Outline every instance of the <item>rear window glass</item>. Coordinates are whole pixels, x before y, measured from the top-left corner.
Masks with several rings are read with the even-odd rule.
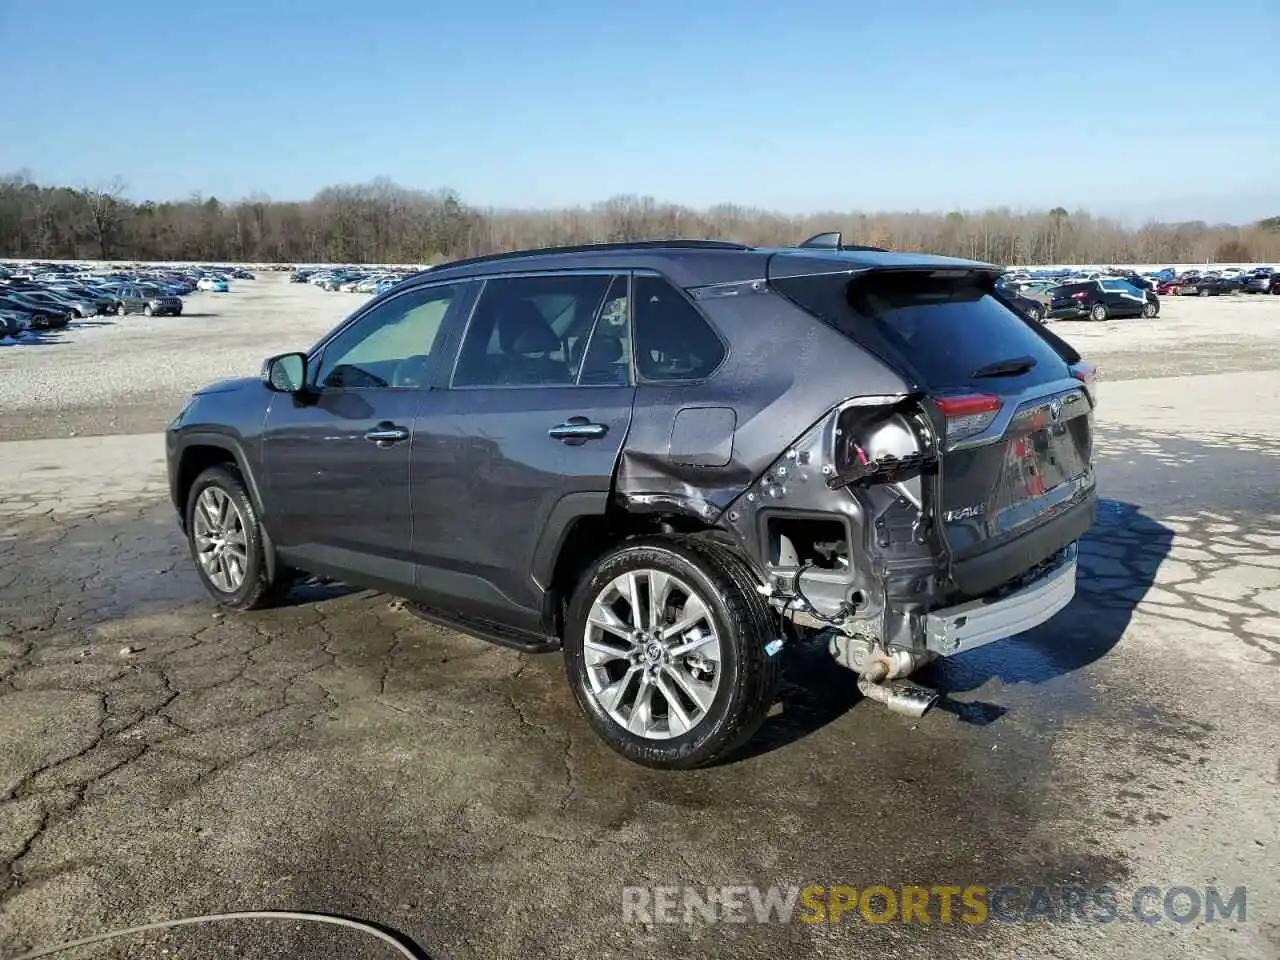
[[[959,388],[1019,389],[1070,376],[1065,360],[1030,323],[1003,305],[973,276],[954,278],[904,271],[857,278],[848,283],[844,277],[804,277],[779,280],[779,290],[872,352],[914,376],[924,389]],[[974,374],[991,365],[1022,358],[1035,360],[1033,368],[1024,373],[992,379],[974,379]],[[818,295],[818,288],[824,284],[842,287]]]

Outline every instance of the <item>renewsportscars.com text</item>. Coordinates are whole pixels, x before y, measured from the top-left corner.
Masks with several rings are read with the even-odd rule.
[[[1036,922],[1131,923],[1247,921],[1247,892],[1243,885],[1226,891],[1213,887],[1143,885],[1127,891],[1111,887],[987,885],[875,886],[861,887],[811,884],[804,886],[624,886],[622,892],[623,921],[645,924],[765,923],[785,924],[797,922],[814,924],[846,922],[928,924],[1032,923]]]

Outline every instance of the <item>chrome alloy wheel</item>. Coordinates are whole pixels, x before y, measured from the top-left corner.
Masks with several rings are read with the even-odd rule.
[[[612,719],[631,733],[647,739],[661,740],[681,736],[696,728],[705,718],[716,696],[721,676],[721,643],[707,604],[687,583],[670,574],[650,568],[623,573],[598,592],[591,606],[584,639],[584,659],[590,693]]]
[[[244,520],[238,508],[230,496],[218,486],[208,486],[200,493],[193,515],[193,536],[198,562],[213,585],[222,593],[233,594],[243,585],[248,567],[248,549]]]

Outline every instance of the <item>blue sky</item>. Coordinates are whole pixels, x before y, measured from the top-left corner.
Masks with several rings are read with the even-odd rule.
[[[525,206],[586,203],[629,192],[694,205],[728,202],[792,211],[1077,206],[1138,221],[1149,216],[1244,221],[1280,213],[1280,20],[1273,0],[1208,5],[1184,0],[970,0],[966,4],[933,0],[643,0],[482,0],[395,2],[332,0],[184,2],[153,0],[0,0],[0,36],[7,38],[0,98],[0,172],[26,171],[42,182],[86,184],[122,177],[134,198],[168,199],[200,192],[230,200],[258,191],[278,199],[306,198],[324,185],[386,176],[411,187],[452,187],[472,204]]]

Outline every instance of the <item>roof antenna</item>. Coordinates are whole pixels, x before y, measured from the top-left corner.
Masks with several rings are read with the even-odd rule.
[[[832,231],[814,235],[800,244],[799,248],[812,248],[838,250],[842,249],[842,235],[840,231]]]
[[[810,249],[821,249],[839,251],[889,252],[885,248],[868,245],[845,245],[842,241],[842,235],[840,230],[818,234],[799,244],[799,248]]]

